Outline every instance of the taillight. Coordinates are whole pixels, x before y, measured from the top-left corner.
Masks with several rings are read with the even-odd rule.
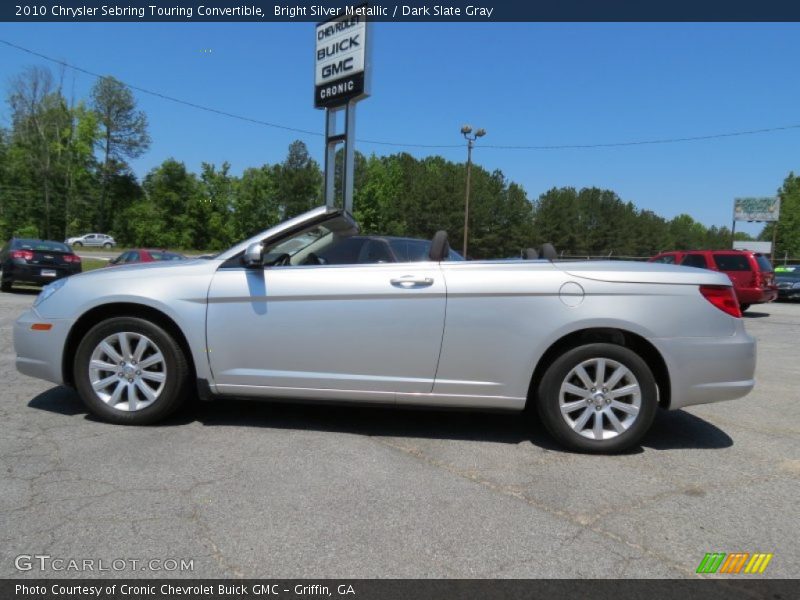
[[[11,252],[11,258],[17,259],[21,259],[29,261],[32,261],[34,256],[33,252],[28,250],[16,250]]]
[[[81,262],[81,258],[79,256],[75,255],[64,255],[64,258],[65,262],[70,263],[79,263]]]
[[[732,287],[711,285],[701,285],[699,289],[701,294],[712,304],[719,309],[736,318],[741,318],[742,314],[739,305],[738,300]]]

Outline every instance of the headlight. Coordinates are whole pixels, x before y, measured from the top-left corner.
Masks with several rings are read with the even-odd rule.
[[[41,292],[33,304],[33,307],[36,307],[49,298],[66,284],[67,280],[66,278],[55,281],[43,287]]]

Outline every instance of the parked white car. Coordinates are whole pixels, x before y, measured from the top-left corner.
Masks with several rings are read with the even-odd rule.
[[[76,247],[81,247],[85,246],[90,247],[98,247],[111,248],[117,245],[113,237],[105,234],[97,233],[90,233],[81,236],[71,237],[65,240],[66,244]]]

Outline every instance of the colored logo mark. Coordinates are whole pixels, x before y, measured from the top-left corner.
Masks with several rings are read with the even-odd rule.
[[[774,555],[771,553],[741,553],[706,553],[703,559],[696,570],[697,573],[710,574],[718,573],[723,574],[750,574],[763,573]]]

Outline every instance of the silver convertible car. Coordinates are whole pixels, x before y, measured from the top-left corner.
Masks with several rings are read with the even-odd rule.
[[[427,260],[383,263],[378,255],[336,251],[359,231],[350,214],[323,206],[270,229],[208,260],[133,265],[84,273],[49,284],[13,327],[17,369],[22,373],[75,388],[91,412],[110,423],[149,424],[167,417],[190,394],[205,399],[233,397],[371,403],[517,411],[533,407],[554,437],[569,448],[587,452],[618,452],[637,444],[649,429],[658,408],[673,409],[745,396],[754,386],[755,342],[745,331],[731,282],[724,274],[686,267],[634,262],[482,261],[450,260],[446,234],[439,231],[429,245]]]

